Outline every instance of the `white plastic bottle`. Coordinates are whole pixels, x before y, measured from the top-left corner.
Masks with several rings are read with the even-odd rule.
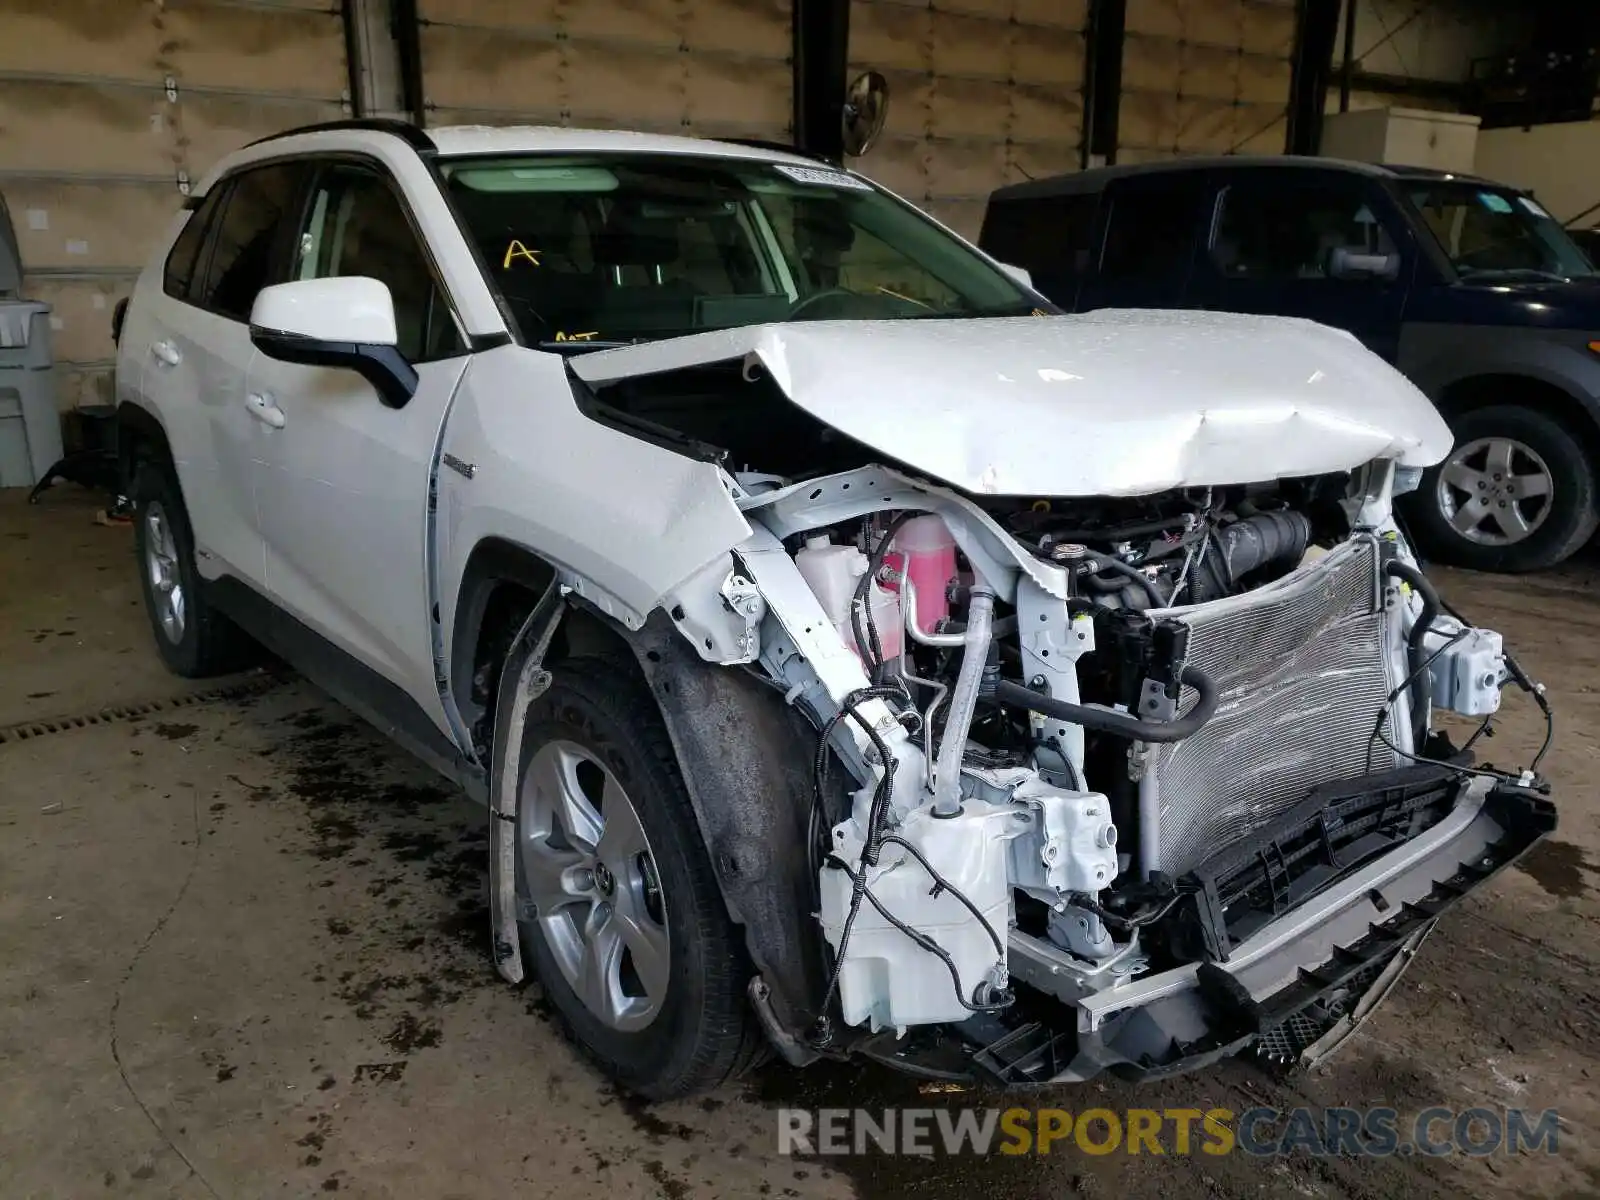
[[[868,556],[853,546],[833,544],[826,535],[813,535],[795,555],[796,566],[819,601],[825,613],[847,646],[860,655],[851,621],[851,608],[858,583],[870,566]],[[869,604],[885,660],[897,658],[901,652],[902,622],[899,596],[874,582],[868,589]]]

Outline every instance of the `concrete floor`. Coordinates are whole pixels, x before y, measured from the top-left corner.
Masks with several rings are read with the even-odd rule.
[[[1443,924],[1389,1003],[1331,1067],[1284,1083],[1244,1062],[1144,1089],[1111,1082],[1034,1099],[1063,1106],[1454,1105],[1559,1106],[1564,1120],[1558,1156],[1372,1162],[1076,1155],[985,1160],[796,1160],[776,1154],[775,1107],[984,1103],[988,1097],[933,1095],[875,1068],[766,1069],[715,1097],[647,1109],[617,1096],[572,1053],[545,1015],[536,987],[513,990],[500,983],[487,962],[483,816],[302,682],[256,678],[226,699],[167,677],[154,655],[139,604],[128,529],[94,525],[92,502],[64,487],[33,510],[0,492],[0,1193],[0,1197],[237,1197],[338,1194],[367,1198],[811,1197],[1333,1197],[1600,1194],[1600,805],[1593,784],[1600,761],[1600,615],[1592,560],[1539,580],[1505,581],[1440,572],[1442,589],[1476,619],[1502,630],[1549,689],[1561,723],[1549,770],[1564,808],[1558,837]],[[1539,730],[1514,699],[1489,756],[1524,761]],[[114,706],[139,710],[114,720],[58,723]]]

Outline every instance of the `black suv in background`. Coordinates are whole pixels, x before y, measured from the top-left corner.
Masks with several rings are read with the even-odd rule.
[[[1404,513],[1414,537],[1436,558],[1486,570],[1525,571],[1554,565],[1583,545],[1600,521],[1600,276],[1571,238],[1528,193],[1470,176],[1311,158],[1198,159],[1098,169],[1002,188],[989,201],[980,241],[991,256],[1030,271],[1036,288],[1069,312],[1109,307],[1194,308],[1301,317],[1346,329],[1406,374],[1442,411],[1457,434],[1455,448],[1404,500]]]

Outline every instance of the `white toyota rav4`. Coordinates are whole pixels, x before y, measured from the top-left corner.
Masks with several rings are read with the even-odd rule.
[[[856,174],[770,147],[564,129],[435,129],[350,121],[274,137],[234,153],[197,188],[121,314],[117,389],[146,597],[161,654],[182,675],[226,670],[253,641],[269,647],[488,805],[496,967],[511,981],[532,970],[577,1041],[627,1088],[658,1098],[712,1086],[770,1046],[792,1063],[861,1052],[919,1070],[1025,1083],[1185,1071],[1249,1047],[1286,1063],[1315,1061],[1367,1014],[1444,909],[1554,827],[1538,771],[1486,768],[1429,723],[1438,708],[1489,720],[1508,680],[1543,698],[1492,634],[1442,607],[1391,516],[1391,497],[1450,449],[1448,429],[1416,388],[1344,333],[1301,321],[1207,313],[1116,311],[1060,316],[1013,271]]]

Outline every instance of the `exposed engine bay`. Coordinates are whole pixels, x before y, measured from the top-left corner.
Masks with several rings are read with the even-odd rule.
[[[794,483],[761,474],[736,475],[732,493],[756,531],[718,588],[737,637],[719,634],[703,602],[678,603],[672,615],[706,658],[761,673],[819,729],[808,851],[830,966],[811,1049],[935,1025],[982,1031],[980,1061],[1008,1082],[1084,1078],[1109,1065],[1150,1073],[1184,1068],[1265,1034],[1260,1011],[1240,1026],[1216,1017],[1218,1004],[1258,1009],[1296,985],[1318,952],[1367,932],[1362,906],[1384,900],[1384,881],[1342,897],[1307,959],[1305,944],[1256,947],[1295,906],[1329,894],[1452,819],[1476,822],[1470,858],[1484,863],[1526,848],[1538,819],[1524,812],[1536,775],[1477,768],[1428,723],[1434,708],[1489,719],[1516,670],[1496,635],[1444,614],[1389,516],[1394,464],[1380,461],[1361,471],[1255,487],[1193,488],[1141,499],[973,498],[879,466]],[[1428,920],[1349,960],[1376,979],[1403,940],[1427,933]],[[1076,1022],[1020,1020],[1042,993],[1077,1007]],[[1325,1020],[1303,1021],[1285,1054],[1315,1043],[1342,1007],[1318,996]],[[1399,906],[1426,899],[1435,881],[1388,872]]]

